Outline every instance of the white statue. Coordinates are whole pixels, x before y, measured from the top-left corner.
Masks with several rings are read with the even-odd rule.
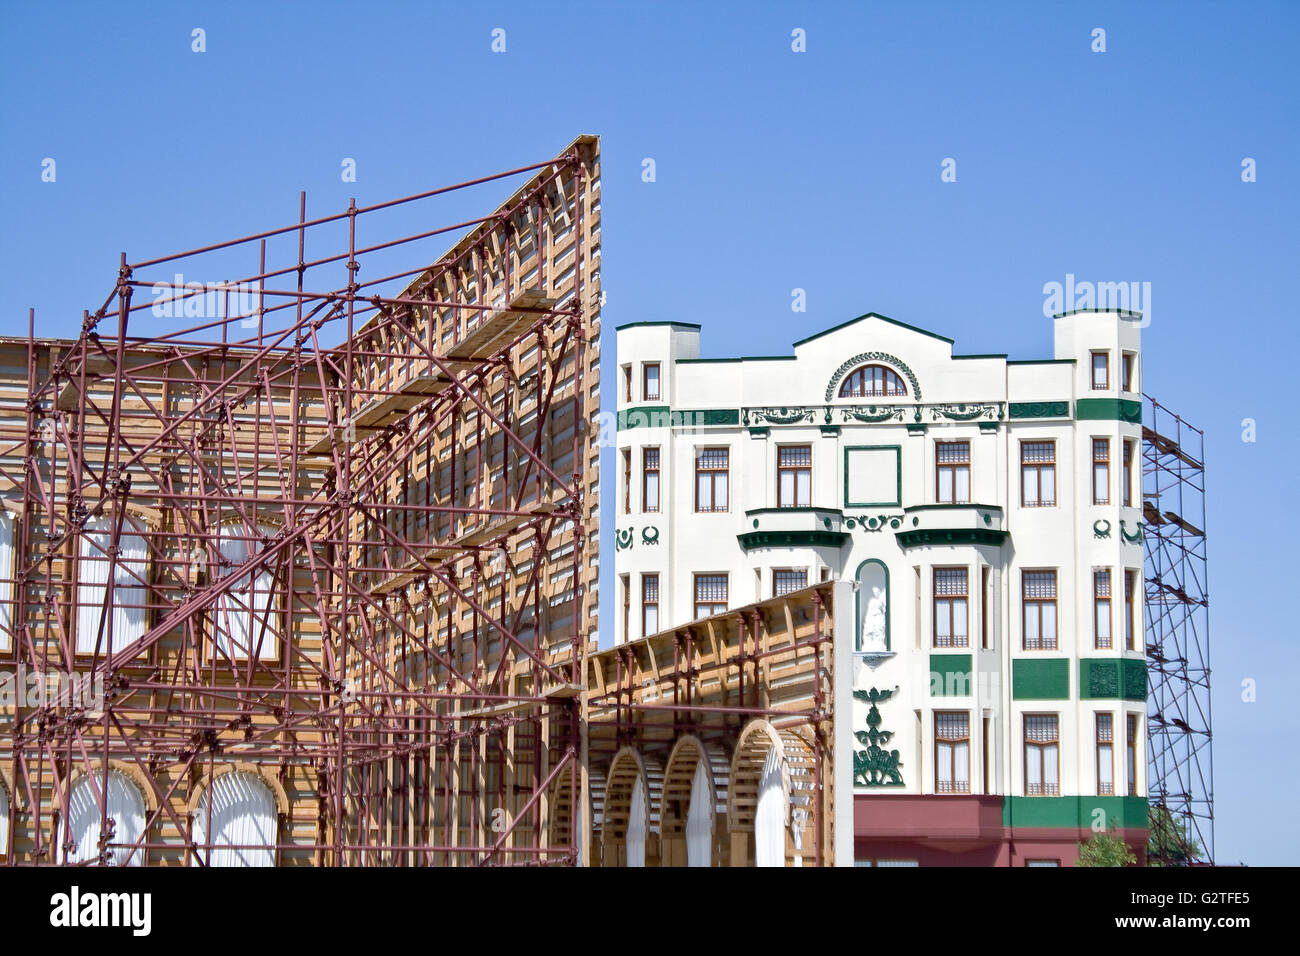
[[[865,652],[887,652],[886,631],[887,596],[884,586],[872,585],[870,596],[867,600],[862,622],[861,650]]]

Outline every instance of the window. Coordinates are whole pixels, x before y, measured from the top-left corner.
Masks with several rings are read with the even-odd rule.
[[[1109,352],[1091,352],[1092,386],[1093,390],[1105,390],[1109,388]]]
[[[1059,796],[1059,743],[1057,715],[1034,714],[1024,716],[1025,762],[1025,793],[1029,796]]]
[[[619,577],[622,593],[622,640],[627,641],[632,639],[630,632],[631,586],[630,575],[624,574]]]
[[[779,446],[778,453],[777,483],[778,487],[778,507],[809,507],[811,500],[811,474],[812,454],[810,444],[796,446]]]
[[[704,618],[725,612],[727,608],[728,594],[728,579],[726,574],[695,574],[694,579],[695,601],[694,615],[696,619]]]
[[[807,585],[807,569],[798,570],[788,569],[773,569],[773,596],[781,596],[801,589]]]
[[[1094,608],[1094,649],[1110,649],[1112,645],[1111,622],[1112,618],[1111,607],[1111,569],[1100,569],[1093,572]]]
[[[12,603],[15,597],[14,578],[16,538],[14,516],[0,507],[0,651],[4,651],[15,645],[12,638],[14,616]]]
[[[696,493],[695,508],[697,512],[726,512],[729,506],[729,448],[698,448],[696,455]]]
[[[935,722],[935,768],[936,778],[935,793],[969,793],[969,714],[965,712],[936,712],[934,716]]]
[[[109,851],[110,865],[140,867],[145,865],[145,850],[134,846],[143,836],[146,819],[145,801],[137,785],[121,771],[111,769],[107,775],[107,787],[102,775],[94,779],[82,774],[69,792],[68,823],[61,833],[56,858],[58,862],[63,862],[62,843],[66,840],[76,845],[67,854],[67,863],[83,863],[98,862],[103,811],[98,794],[103,791],[113,835]]]
[[[633,399],[632,392],[632,369],[631,365],[625,365],[621,367],[624,387],[624,402],[631,403]]]
[[[632,454],[631,449],[624,449],[622,453],[623,475],[623,510],[625,514],[631,514],[631,496]]]
[[[967,440],[960,442],[936,442],[936,502],[941,503],[970,503],[970,444]]]
[[[906,387],[898,374],[891,369],[878,365],[868,365],[855,370],[846,377],[840,389],[839,397],[901,397],[907,395]]]
[[[264,564],[252,569],[233,582],[218,598],[213,623],[215,651],[219,658],[246,659],[251,656],[263,659],[278,658],[279,645],[278,610],[275,606],[275,576],[271,567]],[[254,528],[241,521],[220,526],[218,545],[225,569],[214,572],[223,576],[245,563],[256,554],[264,550],[263,538],[273,538],[278,530],[274,526],[258,523]]]
[[[648,573],[641,576],[642,590],[642,637],[648,636],[659,632],[659,575],[655,573]]]
[[[1136,572],[1127,569],[1124,573],[1125,601],[1125,629],[1126,649],[1130,651],[1137,651],[1137,627],[1136,620],[1137,610],[1135,596]]]
[[[144,636],[147,617],[147,553],[142,525],[128,517],[123,517],[118,543],[119,553],[114,567],[112,606],[105,617],[105,606],[108,596],[111,536],[116,518],[103,514],[87,520],[80,543],[78,569],[76,653],[106,655],[110,648],[115,652]]]
[[[1110,442],[1108,438],[1093,438],[1092,443],[1092,492],[1094,505],[1109,505],[1110,447]]]
[[[934,568],[934,647],[968,647],[967,623],[968,601],[967,568]]]
[[[1097,793],[1102,796],[1114,796],[1113,765],[1113,715],[1109,713],[1096,713],[1096,755]]]
[[[1123,473],[1122,504],[1127,507],[1134,507],[1133,490],[1133,474],[1134,442],[1126,440],[1123,444]]]
[[[1053,868],[1062,866],[1059,859],[1027,859],[1025,863],[1026,867],[1044,867]]]
[[[1057,588],[1057,572],[1053,570],[1022,571],[1023,617],[1023,649],[1028,650],[1057,650],[1056,606]]]
[[[643,450],[643,488],[642,509],[644,513],[659,512],[660,473],[660,450],[656,448],[648,448]]]
[[[1129,796],[1137,796],[1137,744],[1139,729],[1139,715],[1130,713],[1126,716],[1127,782]]]
[[[990,584],[990,568],[984,565],[981,569],[981,646],[985,649],[990,649],[989,614],[990,603],[992,598]]]
[[[645,363],[643,367],[643,401],[656,401],[660,399],[660,363]]]
[[[199,854],[210,867],[270,867],[275,865],[275,845],[277,841],[277,808],[274,794],[258,774],[245,771],[234,771],[219,774],[204,791],[193,812],[192,827]],[[211,835],[209,839],[209,816],[211,824]]]
[[[1122,390],[1125,392],[1134,392],[1134,379],[1133,374],[1134,370],[1135,356],[1133,352],[1123,352],[1121,360]]]
[[[1022,507],[1046,507],[1055,505],[1055,441],[1027,441],[1021,443],[1022,493]]]

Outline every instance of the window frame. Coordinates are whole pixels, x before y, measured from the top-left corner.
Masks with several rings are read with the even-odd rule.
[[[659,572],[645,572],[640,575],[641,583],[641,634],[643,638],[659,632],[661,588]],[[648,628],[647,611],[652,608],[655,615],[655,626],[653,630]],[[653,585],[653,600],[649,600],[648,595],[651,583]]]
[[[935,502],[942,504],[969,504],[971,497],[971,442],[967,440],[935,441]],[[941,461],[941,448],[946,447],[964,447],[965,453],[964,460],[948,462]],[[943,477],[945,472],[950,473],[951,489],[951,497],[945,499],[943,492]],[[964,499],[958,496],[958,476],[965,472],[966,490]]]
[[[1094,716],[1094,727],[1096,792],[1098,796],[1114,796],[1115,783],[1114,766],[1114,715],[1108,711],[1097,711]],[[1102,770],[1108,763],[1109,769],[1109,783],[1104,785]],[[1103,737],[1103,718],[1105,722],[1105,731]],[[1106,755],[1103,760],[1103,749]]]
[[[642,402],[662,401],[662,366],[660,362],[643,362],[642,367]],[[653,395],[650,390],[650,380],[651,370],[654,371],[655,385]]]
[[[810,443],[778,444],[776,451],[776,508],[811,508],[812,492],[813,447]],[[782,454],[788,450],[807,449],[808,465],[782,465]],[[792,475],[792,491],[794,499],[793,503],[786,503],[783,496],[782,477],[787,473]],[[807,475],[807,502],[800,504],[799,491],[799,477],[802,473]]]
[[[971,788],[971,724],[969,711],[934,711],[932,723],[933,729],[934,791],[936,795],[952,794],[971,794]],[[941,717],[959,717],[965,720],[965,737],[940,737]],[[941,765],[940,744],[952,745],[946,759],[950,782],[949,787],[944,790],[941,779]],[[964,747],[966,755],[966,772],[964,781],[957,781],[957,755],[960,747]]]
[[[808,568],[772,568],[772,597],[781,597],[808,586]],[[780,575],[798,576],[800,580],[798,586],[784,591],[780,590]]]
[[[662,457],[660,446],[644,446],[642,450],[642,476],[641,489],[642,493],[641,510],[642,514],[656,514],[661,512],[662,477],[661,463]],[[651,478],[652,474],[654,479],[654,507],[649,506]],[[652,468],[650,461],[652,452],[654,463]]]
[[[1022,651],[1060,651],[1060,627],[1059,606],[1060,592],[1059,569],[1051,568],[1026,568],[1021,570],[1022,582],[1021,593],[1022,615]],[[1032,574],[1052,574],[1052,597],[1030,597],[1027,592],[1028,578]],[[1050,604],[1053,609],[1053,627],[1052,642],[1050,646],[1045,643],[1042,630],[1043,608]],[[1031,605],[1036,609],[1038,617],[1038,646],[1033,647],[1029,646],[1029,630],[1027,625]]]
[[[1138,603],[1136,597],[1136,572],[1131,569],[1124,569],[1125,603],[1125,648],[1129,651],[1138,651],[1137,638],[1139,630],[1137,618]]]
[[[1129,711],[1126,715],[1126,763],[1127,795],[1131,797],[1137,796],[1138,784],[1138,746],[1137,739],[1140,732],[1140,716]]]
[[[1060,777],[1061,756],[1060,751],[1061,745],[1060,714],[1053,712],[1027,712],[1022,715],[1023,764],[1023,787],[1025,796],[1059,796],[1061,788]],[[1031,719],[1044,719],[1049,717],[1054,723],[1055,737],[1051,740],[1031,741],[1029,734],[1029,723]],[[1030,776],[1029,771],[1031,750],[1036,753],[1039,764],[1039,777],[1042,793],[1031,792]],[[1054,775],[1056,783],[1052,785],[1047,784],[1047,750],[1055,747],[1054,760],[1056,765]]]
[[[1091,475],[1092,483],[1092,505],[1097,506],[1107,506],[1111,505],[1110,484],[1110,470],[1111,462],[1110,449],[1111,443],[1109,437],[1099,437],[1093,436],[1091,440],[1092,462]],[[1099,481],[1099,472],[1101,476]]]
[[[934,566],[931,571],[932,609],[932,648],[970,648],[970,621],[969,617],[970,585],[969,567],[964,566]],[[960,572],[963,588],[962,593],[940,594],[939,575]],[[961,643],[957,643],[955,609],[958,602],[965,606],[965,632],[961,636]],[[947,618],[949,643],[940,643],[940,602],[946,605],[945,609]]]
[[[140,561],[143,567],[139,577],[143,583],[137,583],[132,572],[125,570],[126,563],[132,560],[119,555],[117,572],[132,575],[132,579],[125,582],[114,579],[114,600],[105,611],[88,612],[91,605],[82,602],[82,594],[84,589],[98,589],[105,592],[100,602],[107,601],[108,582],[85,582],[81,563],[91,560],[108,562],[111,557],[106,550],[96,548],[94,553],[88,555],[89,535],[105,535],[111,540],[112,526],[118,520],[115,511],[107,509],[96,517],[109,523],[106,530],[90,530],[78,536],[75,560],[76,581],[71,590],[74,598],[71,616],[74,624],[73,645],[74,657],[83,661],[97,654],[102,658],[106,647],[96,648],[98,634],[83,646],[81,625],[83,613],[103,617],[135,605],[118,605],[116,599],[118,590],[123,587],[142,589],[142,609],[143,623],[140,634],[123,642],[119,642],[120,635],[114,635],[114,654],[148,633],[153,615],[150,605],[150,598],[154,583],[154,555],[149,546],[151,528],[146,518],[128,510],[124,515],[119,540],[119,549],[123,538],[137,537],[143,542],[144,556]],[[15,651],[18,644],[14,641],[8,648]],[[17,558],[17,539],[12,547]],[[16,538],[17,524],[15,520],[14,529]],[[0,643],[0,651],[6,647]]]
[[[1093,629],[1095,650],[1110,650],[1114,649],[1113,616],[1113,568],[1093,568]],[[1102,613],[1104,603],[1105,634],[1103,639],[1100,625],[1103,620]],[[1103,595],[1101,584],[1104,576],[1105,587]]]
[[[623,513],[627,515],[632,514],[631,495],[633,468],[632,448],[622,449],[623,479]]]
[[[856,367],[845,376],[838,391],[838,398],[904,398],[908,395],[907,386],[900,374],[888,366],[878,363],[869,363]],[[878,376],[882,384],[879,391],[867,387],[867,371],[880,370],[881,376],[871,375],[873,382]]]
[[[1121,390],[1126,393],[1132,393],[1136,390],[1133,388],[1136,368],[1136,353],[1131,351],[1121,351]]]
[[[1090,355],[1090,386],[1092,391],[1105,391],[1110,390],[1110,365],[1109,361],[1110,355],[1109,350],[1091,350]],[[1098,370],[1097,361],[1098,357],[1102,359],[1101,369],[1102,375],[1102,384],[1098,385]]]
[[[1130,439],[1122,439],[1122,458],[1123,478],[1121,491],[1122,495],[1121,504],[1125,507],[1134,507],[1134,494],[1133,467],[1135,456],[1135,442]]]
[[[1021,508],[1044,508],[1057,506],[1057,482],[1056,468],[1058,459],[1056,453],[1057,439],[1020,439],[1020,468]],[[1030,445],[1046,445],[1051,447],[1051,460],[1032,463],[1026,460],[1026,448]],[[1032,504],[1028,501],[1026,493],[1028,483],[1027,478],[1029,469],[1033,470],[1036,486],[1036,499]],[[1043,472],[1051,473],[1052,495],[1049,501],[1043,501]]]
[[[694,501],[696,513],[725,513],[730,511],[730,446],[700,446],[695,449],[695,478]],[[722,467],[703,467],[702,462],[703,454],[710,452],[721,452],[726,456]],[[707,477],[712,505],[708,508],[701,508],[701,481]],[[725,502],[721,508],[717,506],[719,477],[723,481]]]
[[[693,609],[694,613],[693,620],[698,620],[726,612],[729,608],[729,572],[694,572],[692,580]],[[721,579],[723,584],[723,596],[721,602],[715,599],[709,600],[701,600],[700,592],[702,579],[708,578]],[[701,613],[701,608],[713,608],[706,613]]]

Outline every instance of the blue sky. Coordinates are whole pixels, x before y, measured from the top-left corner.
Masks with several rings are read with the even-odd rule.
[[[784,353],[794,340],[870,310],[955,338],[960,353],[1009,352],[1013,359],[1051,356],[1051,321],[1043,317],[1043,284],[1066,279],[1152,283],[1144,363],[1146,389],[1207,431],[1219,861],[1298,863],[1294,691],[1286,688],[1298,665],[1285,514],[1300,462],[1293,422],[1300,178],[1296,67],[1300,4],[843,3],[597,3],[544,7],[532,4],[7,4],[0,72],[0,334],[25,334],[29,305],[43,334],[76,335],[82,308],[96,309],[110,291],[121,250],[134,261],[293,221],[302,188],[312,215],[419,191],[548,158],[580,132],[603,135],[605,325],[668,318],[704,323],[703,355]],[[340,182],[341,158],[357,159],[357,183]],[[207,30],[207,53],[190,52],[192,28]],[[791,289],[806,289],[807,313],[791,313]],[[506,53],[491,52],[491,30],[506,29]],[[957,182],[940,182],[943,159],[956,160]],[[807,52],[791,52],[792,29],[806,30]],[[56,159],[56,182],[41,182],[41,161]],[[1242,419],[1256,420],[1257,441],[1242,442]],[[1257,182],[1241,181],[1244,158],[1256,160]],[[656,160],[656,182],[641,182],[645,157]],[[1106,30],[1106,52],[1091,50],[1093,29]],[[504,197],[506,189],[481,194],[480,211]],[[1256,680],[1256,702],[1241,700],[1245,679]]]

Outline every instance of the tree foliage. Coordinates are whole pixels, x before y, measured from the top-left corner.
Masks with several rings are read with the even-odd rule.
[[[1084,867],[1117,867],[1136,865],[1136,854],[1126,842],[1112,832],[1100,832],[1080,844],[1077,866]]]
[[[1203,851],[1197,841],[1188,834],[1187,824],[1173,815],[1166,806],[1151,804],[1148,815],[1149,837],[1147,855],[1147,866],[1186,866],[1203,861]]]

